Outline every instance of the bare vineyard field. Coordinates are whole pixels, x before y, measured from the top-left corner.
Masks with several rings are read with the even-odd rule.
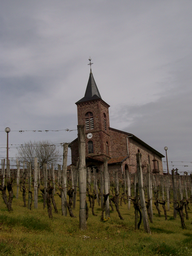
[[[150,223],[151,234],[148,234],[144,231],[143,222],[139,230],[135,230],[134,219],[134,209],[132,204],[130,210],[127,209],[127,204],[123,204],[119,208],[124,220],[120,220],[116,211],[110,213],[110,218],[101,222],[101,209],[95,201],[95,212],[98,216],[93,216],[90,208],[86,231],[79,230],[79,202],[77,199],[77,207],[73,212],[76,218],[72,218],[69,216],[62,216],[61,211],[61,201],[58,195],[55,195],[56,202],[59,212],[57,215],[53,210],[53,218],[49,220],[47,209],[43,209],[43,199],[40,192],[38,198],[38,209],[23,207],[22,195],[20,192],[18,200],[14,197],[12,206],[14,210],[9,213],[1,197],[0,200],[0,255],[26,255],[30,256],[35,255],[91,255],[192,255],[192,206],[190,203],[189,220],[185,219],[186,229],[182,229],[179,215],[175,220],[173,217],[173,204],[168,212],[168,219],[165,220],[162,208],[161,217],[158,216],[157,211],[154,206],[153,223]],[[14,185],[14,196],[16,193],[16,188]]]

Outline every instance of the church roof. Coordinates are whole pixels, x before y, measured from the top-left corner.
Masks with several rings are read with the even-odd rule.
[[[77,100],[76,104],[79,103],[93,100],[102,99],[99,91],[93,76],[92,71],[90,71],[89,79],[87,85],[84,97],[78,101]]]

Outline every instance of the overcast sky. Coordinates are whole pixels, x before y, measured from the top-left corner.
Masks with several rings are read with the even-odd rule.
[[[6,135],[4,130],[8,125],[11,129],[10,137],[10,157],[15,157],[17,145],[33,140],[47,140],[55,144],[72,141],[77,135],[77,111],[75,103],[84,96],[89,74],[88,58],[91,57],[93,64],[92,68],[94,77],[102,97],[110,106],[110,123],[111,127],[130,132],[160,152],[165,155],[164,146],[168,146],[168,154],[170,169],[175,168],[184,171],[192,171],[192,120],[191,116],[192,106],[192,0],[139,0],[135,1],[129,0],[72,0],[7,0],[1,1],[0,17],[0,158],[6,158]],[[44,132],[33,132],[33,130],[43,130]],[[66,129],[75,130],[70,132],[64,131]],[[19,130],[26,130],[20,134]]]

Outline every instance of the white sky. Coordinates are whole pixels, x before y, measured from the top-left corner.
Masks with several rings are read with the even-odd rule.
[[[168,146],[168,156],[170,163],[170,169],[177,168],[182,171],[192,171],[192,138],[191,133],[192,121],[191,117],[192,107],[192,71],[192,0],[139,0],[135,1],[129,0],[77,0],[71,1],[67,0],[7,0],[1,1],[0,16],[0,114],[1,118],[0,127],[0,158],[6,158],[6,135],[4,130],[7,125],[11,128],[10,139],[10,156],[15,158],[16,146],[31,140],[48,140],[53,143],[69,142],[76,138],[77,131],[69,132],[64,131],[54,132],[27,132],[19,133],[18,130],[62,130],[67,128],[75,130],[77,126],[76,102],[84,96],[89,74],[88,58],[92,57],[93,67],[93,74],[103,100],[110,104],[110,119],[111,127],[123,130],[132,133],[159,151],[164,155],[164,146]]]

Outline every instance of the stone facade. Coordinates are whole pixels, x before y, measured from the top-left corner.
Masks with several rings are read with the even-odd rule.
[[[154,173],[158,173],[163,174],[162,158],[163,156],[161,154],[141,140],[132,134],[114,129],[110,127],[110,132],[111,146],[112,150],[111,153],[111,158],[109,161],[110,166],[113,162],[113,159],[123,156],[127,159],[126,160],[119,162],[122,166],[122,170],[124,170],[126,165],[128,166],[130,173],[134,173],[136,170],[136,155],[138,151],[139,150],[142,156],[142,161],[143,171],[147,173],[147,165],[150,161],[150,167],[152,172]]]

